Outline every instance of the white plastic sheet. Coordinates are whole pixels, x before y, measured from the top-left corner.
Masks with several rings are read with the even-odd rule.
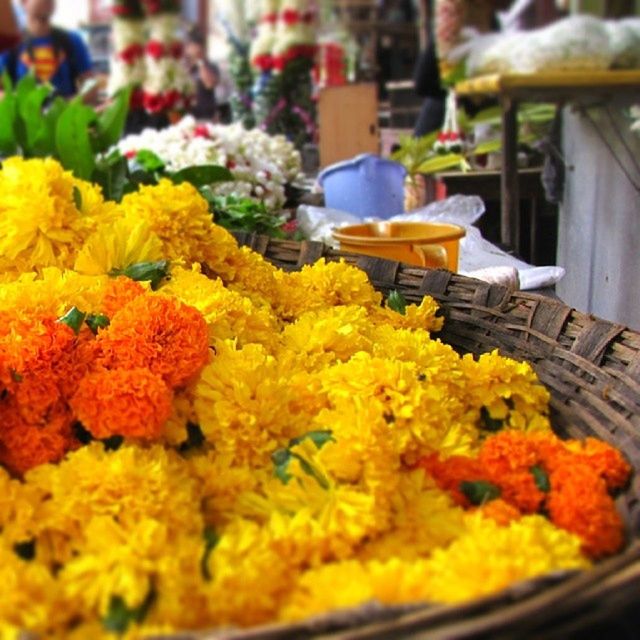
[[[462,239],[459,264],[459,273],[492,282],[506,280],[513,280],[505,269],[487,273],[487,269],[508,267],[517,270],[520,287],[523,291],[553,286],[561,280],[565,273],[563,268],[554,266],[542,267],[535,267],[508,254],[483,238],[478,228],[472,225],[484,215],[485,207],[483,202],[478,196],[465,196],[457,195],[402,215],[390,219],[390,221],[444,222],[465,226],[468,235]],[[361,219],[349,213],[331,209],[303,205],[298,208],[297,217],[300,230],[310,239],[323,242],[337,249],[339,245],[332,235],[333,229],[378,219],[372,218]]]

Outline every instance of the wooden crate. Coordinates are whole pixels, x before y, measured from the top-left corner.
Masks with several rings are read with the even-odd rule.
[[[378,123],[378,105],[376,85],[370,82],[350,85],[324,88],[320,93],[318,107],[320,163],[322,167],[351,158],[361,153],[379,153],[380,145]]]

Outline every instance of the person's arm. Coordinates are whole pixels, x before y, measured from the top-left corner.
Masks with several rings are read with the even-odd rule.
[[[11,0],[0,0],[0,52],[11,48],[18,44],[20,37],[17,23]]]
[[[219,71],[216,66],[204,60],[199,60],[197,64],[198,66],[198,71],[200,79],[206,89],[212,90],[217,86],[219,79]]]
[[[95,77],[93,69],[93,62],[88,48],[81,36],[77,33],[72,32],[70,35],[72,40],[74,56],[73,64],[76,72],[76,89],[80,89],[84,83]],[[84,101],[88,103],[96,103],[99,89],[96,85],[94,89],[85,95]]]

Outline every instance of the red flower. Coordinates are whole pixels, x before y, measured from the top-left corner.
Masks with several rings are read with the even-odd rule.
[[[137,153],[137,151],[135,150],[131,150],[126,152],[125,152],[124,156],[128,159],[132,159],[136,157]]]
[[[157,113],[163,110],[164,106],[164,98],[162,94],[151,94],[145,92],[143,96],[143,104],[145,109],[150,113]]]
[[[142,57],[144,53],[144,47],[139,44],[132,44],[121,51],[117,54],[119,58],[128,64],[132,64],[138,59]]]
[[[165,46],[161,41],[152,40],[147,43],[146,48],[146,53],[152,58],[157,60],[165,56],[167,52]]]
[[[169,54],[174,58],[179,59],[182,57],[184,50],[183,44],[177,41],[172,43],[169,47]]]
[[[203,138],[210,139],[210,133],[208,128],[206,125],[200,124],[202,125],[197,125],[194,130],[194,137],[199,138]]]

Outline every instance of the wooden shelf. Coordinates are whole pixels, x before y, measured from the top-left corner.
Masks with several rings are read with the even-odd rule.
[[[529,74],[513,74],[480,76],[458,83],[455,89],[457,94],[470,96],[475,95],[503,95],[521,99],[553,99],[557,101],[562,98],[579,94],[596,94],[624,90],[640,90],[640,70],[607,70],[605,71],[582,71],[548,72]]]

